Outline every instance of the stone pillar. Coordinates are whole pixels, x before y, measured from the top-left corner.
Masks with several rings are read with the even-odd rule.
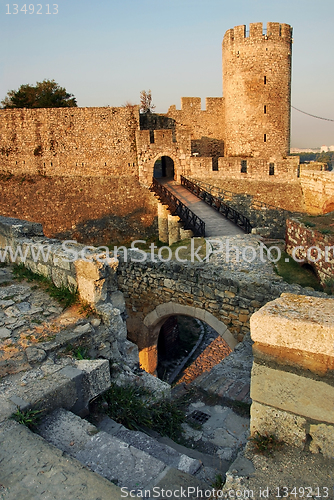
[[[327,457],[334,458],[334,300],[288,294],[283,294],[280,298],[268,303],[253,315],[250,321],[254,358],[251,380],[251,397],[253,401],[251,408],[251,434],[274,434],[277,438],[295,446],[304,447],[308,437],[312,437],[308,448],[314,453],[320,452]]]
[[[116,272],[118,265],[118,260],[113,258],[106,258],[102,261],[101,255],[90,255],[89,260],[79,259],[75,261],[76,276],[78,291],[81,299],[91,305],[95,305],[99,302],[104,302],[108,300],[111,294],[117,292],[117,285]]]
[[[180,218],[177,216],[168,215],[168,236],[169,238],[168,242],[169,246],[178,241],[180,241],[180,226],[181,226],[180,222]]]
[[[169,240],[168,235],[168,213],[169,215],[168,207],[159,202],[158,203],[158,226],[159,240],[164,243],[168,243]]]

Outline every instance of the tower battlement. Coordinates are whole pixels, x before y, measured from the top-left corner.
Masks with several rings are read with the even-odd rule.
[[[290,144],[291,65],[292,27],[287,24],[268,22],[265,32],[262,23],[251,23],[247,33],[245,25],[237,26],[227,31],[223,41],[223,91],[225,106],[225,126],[226,156],[232,156],[257,157],[266,159],[283,158],[289,154]]]
[[[223,46],[234,45],[232,44],[242,42],[247,43],[251,43],[263,41],[263,42],[270,41],[289,43],[290,44],[292,40],[292,27],[287,24],[283,24],[275,22],[268,22],[266,30],[263,28],[263,24],[261,23],[251,23],[248,31],[246,25],[242,25],[236,26],[225,33],[223,41]]]

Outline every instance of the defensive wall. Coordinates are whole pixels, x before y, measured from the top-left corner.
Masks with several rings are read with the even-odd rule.
[[[182,97],[180,110],[172,105],[166,114],[139,114],[139,106],[96,108],[14,109],[0,110],[0,186],[1,190],[0,209],[3,215],[24,218],[42,223],[48,236],[71,238],[96,244],[122,241],[139,236],[144,239],[157,232],[158,204],[147,188],[151,185],[156,160],[164,156],[171,172],[174,167],[174,180],[179,181],[181,175],[205,180],[223,189],[252,196],[256,199],[284,210],[313,213],[325,213],[334,209],[334,185],[332,173],[320,171],[323,167],[312,165],[313,171],[300,166],[298,157],[289,157],[291,58],[292,29],[288,24],[268,23],[265,29],[261,23],[250,24],[249,34],[243,24],[226,32],[223,43],[223,68],[224,96],[206,98],[206,109],[201,109],[201,99],[196,97]]]
[[[301,169],[300,176],[300,182],[303,194],[303,197],[305,205],[305,211],[310,214],[317,215],[330,212],[334,210],[334,172],[321,171],[317,170]]]
[[[92,177],[97,176],[119,175],[127,169],[129,176],[135,176],[137,160],[135,137],[135,132],[139,127],[139,108],[128,107],[120,108],[57,108],[35,109],[11,109],[1,110],[0,117],[1,143],[0,147],[1,157],[1,170],[7,172],[15,174],[40,174],[50,176],[86,176]]]
[[[156,200],[151,192],[142,186],[136,178],[125,176],[106,176],[102,177],[74,176],[11,175],[3,174],[0,178],[0,211],[3,216],[20,218],[41,223],[45,229],[45,233],[48,237],[68,239],[75,239],[82,242],[94,244],[113,244],[136,238],[146,238],[157,234],[158,209]]]

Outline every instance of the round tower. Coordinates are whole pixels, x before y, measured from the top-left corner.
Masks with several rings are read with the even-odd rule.
[[[267,159],[285,158],[290,150],[290,124],[292,29],[290,25],[269,22],[265,31],[261,23],[250,24],[249,33],[244,25],[228,30],[225,34],[223,42],[223,94],[225,102],[225,156],[252,157]]]

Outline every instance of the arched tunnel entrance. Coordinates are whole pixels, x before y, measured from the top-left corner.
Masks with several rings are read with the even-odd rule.
[[[148,331],[147,338],[150,339],[149,345],[140,349],[139,356],[141,366],[148,372],[155,375],[159,366],[160,377],[164,369],[160,367],[162,359],[157,359],[160,354],[162,358],[175,355],[170,353],[176,352],[181,349],[178,344],[179,340],[179,332],[175,330],[176,322],[173,318],[181,316],[186,317],[188,322],[198,320],[204,323],[213,329],[218,337],[223,340],[232,351],[236,345],[238,343],[225,324],[217,319],[213,314],[200,308],[178,304],[173,302],[169,302],[159,305],[144,318],[144,324]],[[188,351],[191,344],[197,341],[194,339],[190,343],[191,334],[184,341],[189,343],[188,348],[183,348]],[[177,320],[178,325],[180,320]]]
[[[203,322],[193,317],[179,315],[168,317],[163,324],[160,329],[157,346],[157,356],[158,360],[156,373],[157,377],[171,384],[180,381],[190,382],[222,360],[231,352],[231,349],[215,330]]]
[[[161,156],[155,161],[154,168],[153,177],[156,178],[165,178],[174,179],[174,161],[168,156]]]

